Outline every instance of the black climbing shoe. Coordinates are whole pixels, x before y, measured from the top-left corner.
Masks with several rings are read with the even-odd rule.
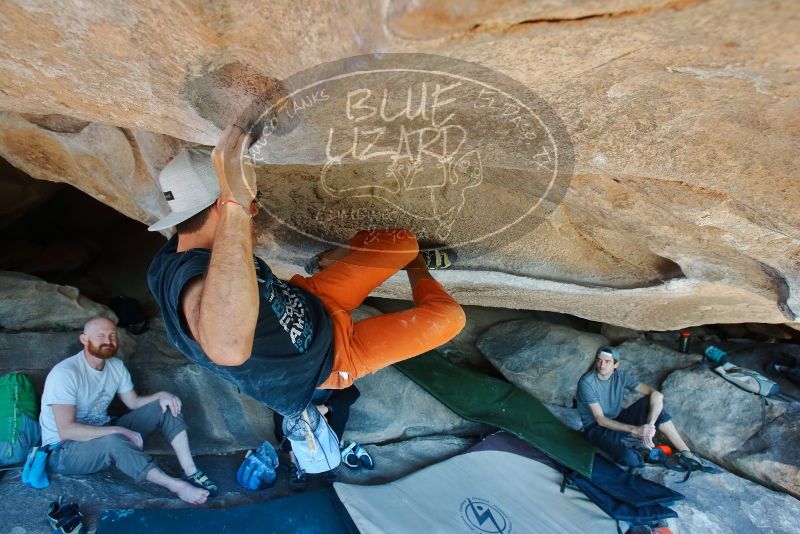
[[[719,470],[693,452],[691,451],[685,451],[678,453],[679,458],[678,459],[681,465],[689,471],[719,472]]]
[[[294,462],[291,462],[289,466],[289,476],[288,485],[291,490],[295,492],[301,492],[306,490],[308,486],[308,475],[301,469],[296,466]]]
[[[321,474],[321,477],[324,484],[328,485],[332,485],[338,478],[338,466],[337,468],[327,471]]]
[[[441,248],[443,249],[438,249],[422,251],[421,252],[428,270],[439,270],[450,269],[458,261],[458,255],[453,249]]]
[[[83,517],[76,503],[62,504],[61,497],[58,502],[54,501],[50,503],[47,515],[47,520],[53,530],[63,534],[80,534],[84,531]]]
[[[189,483],[199,488],[207,490],[209,493],[209,497],[213,497],[217,495],[219,491],[218,486],[202,471],[198,469],[193,475],[182,477]]]
[[[684,451],[672,455],[667,458],[663,464],[667,468],[672,470],[686,473],[683,483],[687,481],[693,472],[697,471],[714,474],[718,474],[722,471],[691,451]]]

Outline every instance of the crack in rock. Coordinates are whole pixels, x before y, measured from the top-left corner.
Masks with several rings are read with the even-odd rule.
[[[477,23],[470,28],[466,33],[495,29],[505,31],[520,26],[539,24],[552,24],[576,22],[582,22],[587,20],[598,19],[621,18],[625,17],[643,15],[671,9],[676,10],[682,9],[697,4],[704,2],[706,0],[677,0],[654,6],[644,7],[616,12],[609,12],[595,13],[574,17],[545,17],[525,20],[505,25],[485,24]]]

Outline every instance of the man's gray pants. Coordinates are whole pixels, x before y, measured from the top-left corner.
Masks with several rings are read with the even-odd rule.
[[[69,475],[80,475],[94,473],[114,465],[125,474],[140,482],[144,480],[148,472],[156,466],[153,459],[134,445],[131,441],[119,434],[113,434],[82,442],[64,440],[48,459],[48,470],[53,473]],[[132,411],[113,422],[113,426],[120,426],[139,433],[143,438],[158,428],[162,434],[170,444],[176,436],[187,428],[182,416],[173,417],[169,409],[162,413],[159,402],[155,401]]]

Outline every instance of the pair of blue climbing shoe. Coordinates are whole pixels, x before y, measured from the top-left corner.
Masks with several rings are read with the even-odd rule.
[[[374,463],[372,458],[366,450],[362,448],[358,442],[342,442],[340,447],[342,462],[350,468],[355,469],[362,467],[371,470],[375,468]]]
[[[35,446],[29,453],[26,459],[21,475],[21,480],[24,485],[37,489],[41,489],[46,488],[49,484],[49,480],[46,468],[47,460],[52,448],[51,446],[42,446],[44,447]]]
[[[260,490],[268,488],[274,485],[277,476],[276,471],[280,461],[274,448],[270,443],[265,441],[259,448],[248,452],[244,460],[237,471],[237,480],[242,487],[249,490]]]

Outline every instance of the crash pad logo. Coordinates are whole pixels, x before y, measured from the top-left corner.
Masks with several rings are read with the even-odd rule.
[[[511,532],[511,523],[506,514],[495,505],[483,499],[472,497],[464,500],[460,507],[461,515],[463,520],[472,531],[477,533],[500,534],[506,534]]]
[[[256,166],[260,190],[268,192],[261,201],[265,211],[284,227],[328,244],[347,246],[347,240],[358,230],[377,228],[408,228],[414,232],[424,249],[444,245],[458,249],[460,257],[475,256],[529,233],[557,207],[566,190],[573,168],[572,147],[565,128],[549,106],[526,86],[486,67],[450,58],[421,54],[364,55],[314,67],[284,80],[282,94],[266,103],[256,119],[246,119],[258,140],[248,151]]]

